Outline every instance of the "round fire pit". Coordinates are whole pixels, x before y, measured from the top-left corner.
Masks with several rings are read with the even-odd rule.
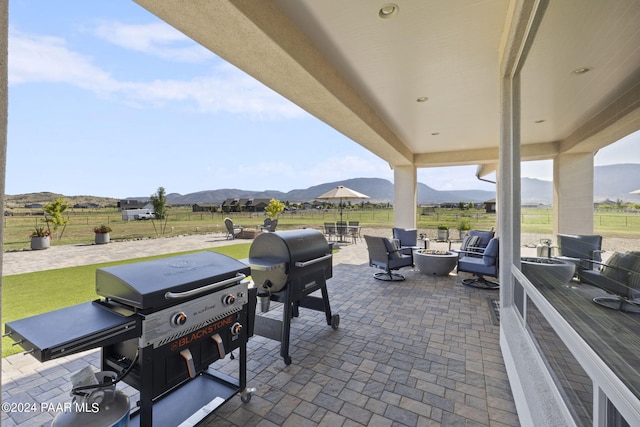
[[[575,265],[571,263],[565,262],[557,259],[540,257],[523,257],[521,260],[521,269],[524,275],[536,286],[563,286],[567,285],[574,275],[575,269]]]
[[[448,251],[424,250],[414,250],[413,255],[414,263],[421,273],[429,275],[442,276],[447,276],[456,266],[458,257],[455,253]]]

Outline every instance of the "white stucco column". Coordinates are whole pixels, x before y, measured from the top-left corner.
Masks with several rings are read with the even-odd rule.
[[[581,153],[577,154],[561,154],[554,159],[553,194],[553,210],[554,236],[559,233],[568,234],[593,234],[594,223],[593,218],[593,193],[594,157],[592,153]]]
[[[416,228],[417,204],[417,169],[413,166],[396,166],[394,169],[394,226],[404,228]]]
[[[521,239],[520,208],[521,199],[520,178],[520,143],[521,139],[520,130],[520,77],[517,75],[510,78],[505,78],[501,83],[501,129],[499,168],[497,174],[497,233],[500,238],[500,259],[501,307],[509,307],[514,302],[514,280],[510,270],[513,264],[520,266],[520,243]]]

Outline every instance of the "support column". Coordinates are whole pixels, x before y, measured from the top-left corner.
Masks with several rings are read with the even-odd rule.
[[[521,239],[520,208],[521,199],[520,178],[520,143],[521,139],[520,130],[520,75],[502,79],[501,119],[502,133],[501,131],[499,167],[497,175],[497,218],[498,234],[500,238],[500,299],[501,307],[510,307],[514,302],[514,279],[511,273],[511,265],[520,266],[520,243]]]
[[[0,3],[0,203],[4,208],[6,169],[7,128],[8,118],[8,0]],[[2,287],[2,251],[0,251],[0,292]],[[4,221],[0,225],[0,242],[4,240]]]
[[[569,234],[593,234],[594,230],[593,210],[594,166],[594,153],[580,153],[578,154],[560,154],[554,159],[553,194],[553,231],[555,237],[558,233]]]
[[[417,204],[417,168],[412,166],[398,166],[394,167],[394,226],[402,228],[416,228]]]

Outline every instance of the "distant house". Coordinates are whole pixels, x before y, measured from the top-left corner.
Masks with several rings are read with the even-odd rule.
[[[495,199],[491,199],[484,202],[485,212],[488,213],[496,213],[496,199],[494,198]]]
[[[222,203],[221,208],[223,212],[240,212],[240,199],[227,199]]]
[[[613,207],[617,205],[618,203],[607,198],[607,199],[601,201],[595,202],[594,203],[594,208],[596,208],[606,206]]]
[[[24,205],[25,208],[36,209],[41,209],[45,206],[43,204],[37,203],[31,203],[33,204],[28,204]]]
[[[245,207],[246,211],[253,212],[264,212],[266,207],[270,204],[270,199],[258,198],[260,199],[249,199],[245,205]]]
[[[201,203],[197,204],[193,204],[192,207],[192,212],[217,212],[219,208],[219,204],[209,203]]]
[[[441,209],[442,208],[451,209],[457,209],[458,207],[458,203],[456,202],[444,202],[440,204]]]
[[[119,210],[138,209],[145,208],[145,206],[150,202],[146,201],[143,201],[131,199],[123,199],[117,202],[118,211]]]
[[[270,203],[270,199],[262,198],[257,199],[239,198],[235,198],[233,199],[229,198],[223,202],[221,207],[224,212],[263,212],[266,206]]]
[[[101,206],[99,204],[93,203],[78,203],[74,205],[73,204],[73,208],[82,209],[99,209]]]

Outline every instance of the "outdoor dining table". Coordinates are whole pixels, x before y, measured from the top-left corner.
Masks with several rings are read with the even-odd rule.
[[[354,244],[360,236],[361,226],[357,225],[344,225],[336,223],[325,223],[325,234],[330,238],[333,234],[338,238],[337,242],[342,243],[348,243],[348,239],[347,241],[346,238],[351,237]],[[329,230],[327,230],[327,227],[332,227],[335,232],[334,234]]]

